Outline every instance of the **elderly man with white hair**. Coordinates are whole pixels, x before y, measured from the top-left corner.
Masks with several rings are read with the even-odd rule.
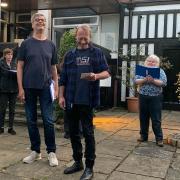
[[[143,76],[136,75],[135,79],[135,83],[140,86],[139,87],[139,108],[140,112],[139,116],[140,120],[140,138],[137,140],[140,142],[144,142],[148,140],[149,122],[149,121],[151,117],[152,124],[152,128],[155,135],[156,143],[158,146],[163,147],[163,134],[161,126],[161,120],[162,100],[162,87],[164,87],[165,86],[167,82],[167,78],[165,73],[163,69],[160,68],[160,75],[159,79],[156,79],[149,75],[145,76],[147,77],[141,77]],[[145,61],[144,65],[147,67],[159,67],[160,65],[160,58],[155,55],[150,55]]]

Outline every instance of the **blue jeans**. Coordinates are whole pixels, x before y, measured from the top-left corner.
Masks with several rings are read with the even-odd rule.
[[[41,113],[44,127],[44,131],[45,143],[47,147],[46,149],[48,153],[56,151],[55,136],[54,124],[53,119],[53,104],[51,98],[50,92],[50,88],[48,86],[47,88],[41,89],[25,89],[25,107],[27,122],[28,130],[31,143],[31,150],[40,153],[40,147],[41,141],[39,131],[37,125],[37,101],[39,98]]]
[[[158,96],[151,96],[139,95],[139,99],[140,113],[140,133],[142,138],[146,140],[148,139],[149,123],[150,118],[151,118],[152,124],[152,128],[156,138],[156,142],[157,141],[163,140],[163,134],[161,126],[161,119],[162,101],[162,95]]]

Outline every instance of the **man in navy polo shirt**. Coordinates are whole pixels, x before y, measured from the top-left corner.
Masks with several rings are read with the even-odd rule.
[[[53,79],[54,81],[54,95],[56,99],[58,95],[58,82],[57,71],[56,67],[57,61],[56,49],[54,44],[46,38],[45,34],[45,30],[46,20],[44,14],[37,13],[33,15],[31,19],[33,31],[33,35],[22,43],[19,51],[18,58],[17,73],[19,92],[19,97],[21,101],[25,101],[25,108],[28,128],[32,151],[29,156],[25,157],[23,160],[24,163],[31,163],[36,160],[41,159],[40,146],[41,143],[39,131],[37,125],[37,100],[39,99],[41,111],[44,127],[44,133],[46,148],[48,154],[48,158],[50,166],[58,166],[58,161],[55,153],[56,149],[55,138],[55,134],[53,120],[53,102],[51,96],[50,89],[50,85]]]
[[[83,135],[85,139],[85,154],[86,162],[85,160],[86,167],[80,179],[85,180],[91,179],[93,176],[93,168],[96,155],[95,154],[95,142],[93,124],[93,108],[99,105],[99,98],[100,94],[99,81],[100,79],[104,79],[109,77],[109,71],[107,63],[102,51],[99,49],[91,45],[90,41],[91,35],[91,28],[87,25],[80,25],[76,30],[76,34],[77,48],[70,51],[66,54],[59,84],[60,84],[60,90],[59,101],[60,107],[66,110],[66,115],[69,120],[69,124],[70,136],[73,152],[74,164],[70,167],[66,168],[64,171],[65,174],[71,174],[78,171],[83,170],[82,155],[83,157],[81,140],[79,134],[79,121],[81,121],[83,130]]]

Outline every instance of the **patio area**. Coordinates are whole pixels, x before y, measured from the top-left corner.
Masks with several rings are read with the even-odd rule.
[[[96,163],[94,169],[94,179],[97,180],[180,180],[180,149],[165,144],[163,148],[157,147],[155,144],[154,137],[151,127],[150,130],[149,143],[138,143],[137,139],[139,136],[139,125],[138,114],[134,113],[127,113],[127,111],[116,109],[112,109],[110,110],[98,112],[94,120],[96,141],[96,155],[97,153]],[[28,165],[22,163],[22,158],[26,156],[30,152],[29,145],[29,140],[26,126],[17,124],[15,128],[17,132],[16,136],[9,135],[7,132],[0,136],[0,180],[28,180],[32,179],[37,180],[78,180],[82,173],[82,171],[72,175],[64,175],[63,171],[65,167],[71,165],[72,161],[70,141],[63,138],[63,133],[56,129],[57,156],[59,161],[59,166],[55,167],[50,167],[48,163],[43,136],[43,130],[40,126],[42,141],[42,160],[34,162],[33,164]],[[163,125],[164,139],[166,139],[169,134],[176,133],[180,133],[180,112],[170,111],[163,111]]]

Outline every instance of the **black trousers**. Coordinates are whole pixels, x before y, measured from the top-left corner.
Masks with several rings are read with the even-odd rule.
[[[71,143],[73,151],[73,157],[75,161],[81,161],[82,159],[83,154],[82,151],[82,147],[81,140],[79,132],[79,121],[81,121],[83,131],[83,135],[85,139],[85,154],[86,162],[85,160],[86,166],[86,167],[91,168],[93,167],[95,158],[96,157],[95,152],[95,140],[94,136],[93,119],[93,112],[91,107],[84,105],[74,105],[72,109],[70,110],[66,110],[66,114],[68,119],[69,119],[69,126]]]
[[[163,140],[163,134],[161,126],[161,119],[162,101],[162,95],[158,96],[151,96],[139,95],[139,99],[140,113],[140,133],[142,138],[144,139],[148,139],[149,123],[151,117],[152,124],[152,128],[155,135],[156,141]]]
[[[67,118],[66,111],[64,111],[64,132],[69,135],[69,119]],[[83,133],[81,121],[79,121],[79,132],[81,136]]]
[[[13,128],[14,119],[15,111],[15,107],[17,95],[17,93],[0,93],[0,128],[3,128],[4,127],[4,123],[5,117],[7,106],[9,107],[9,128]]]

